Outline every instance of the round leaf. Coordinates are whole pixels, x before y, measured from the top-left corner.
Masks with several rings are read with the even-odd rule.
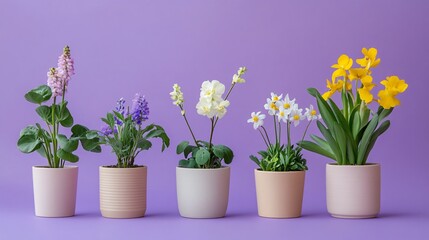
[[[204,148],[200,148],[196,153],[196,159],[197,164],[202,165],[206,164],[207,162],[210,158],[210,152]]]

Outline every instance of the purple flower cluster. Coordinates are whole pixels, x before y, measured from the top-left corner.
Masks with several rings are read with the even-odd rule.
[[[103,127],[102,127],[101,131],[104,136],[107,136],[113,134],[113,130],[108,126],[107,125]]]
[[[121,98],[117,101],[117,105],[115,109],[116,111],[117,112],[124,116],[125,116],[125,99],[123,98]],[[121,125],[122,125],[122,121],[120,120],[115,116],[115,120],[116,124]]]
[[[131,112],[132,118],[135,123],[139,125],[141,125],[143,121],[144,121],[148,120],[149,110],[148,103],[144,97],[144,96],[140,94],[136,94],[134,99],[133,100],[133,104]]]
[[[67,89],[68,83],[74,73],[74,62],[71,57],[70,50],[68,46],[63,49],[63,53],[60,56],[58,60],[58,64],[57,68],[52,68],[48,71],[47,76],[48,76],[47,85],[51,88],[52,92],[52,97],[54,98],[58,96],[62,96]]]

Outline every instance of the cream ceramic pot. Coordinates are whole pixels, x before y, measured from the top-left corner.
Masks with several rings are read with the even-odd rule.
[[[110,218],[134,218],[143,217],[146,211],[146,200],[147,178],[147,167],[145,166],[129,168],[119,168],[102,166],[99,168],[100,176],[100,210],[103,217]]]
[[[76,198],[78,171],[78,166],[66,166],[63,168],[54,168],[39,166],[33,166],[32,170],[33,176],[34,203],[35,205],[35,215],[41,217],[69,217],[75,215]]]
[[[257,199],[258,211],[259,216],[271,218],[293,218],[300,217],[301,215],[305,176],[305,171],[273,172],[275,171],[262,171],[255,168],[255,178]]]
[[[380,173],[380,164],[354,165],[352,166],[348,165],[326,164],[326,181],[327,207],[328,211],[333,217],[342,218],[371,218],[376,217],[380,210],[380,190],[381,186]]]
[[[230,167],[223,167],[215,169],[198,169],[177,167],[176,170],[177,195],[179,212],[182,217],[191,218],[219,218],[225,216],[228,204],[230,177]]]

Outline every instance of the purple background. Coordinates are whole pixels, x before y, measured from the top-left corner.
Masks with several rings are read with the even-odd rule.
[[[429,4],[424,1],[154,1],[24,1],[1,0],[0,5],[0,37],[1,121],[0,149],[2,154],[0,172],[0,239],[28,239],[38,237],[45,239],[74,239],[84,234],[89,239],[129,238],[192,239],[226,239],[298,237],[310,239],[376,239],[381,236],[400,239],[423,239],[429,237],[429,190],[429,162],[426,158],[428,125],[424,122],[428,118],[425,93],[429,85],[427,80],[429,40]],[[325,165],[329,160],[305,151],[309,167],[307,175],[302,219],[274,220],[259,218],[257,214],[253,170],[255,166],[247,157],[264,147],[259,135],[246,122],[251,111],[263,110],[264,101],[270,92],[289,93],[303,106],[315,102],[306,92],[307,87],[325,88],[325,79],[330,77],[330,67],[341,53],[346,53],[355,59],[361,57],[361,47],[377,47],[382,61],[373,74],[377,82],[390,75],[398,75],[409,83],[409,89],[400,97],[403,106],[396,108],[391,117],[392,127],[379,141],[370,156],[370,161],[382,163],[382,210],[379,218],[367,220],[342,220],[331,218],[325,210]],[[123,97],[130,100],[137,91],[145,94],[150,103],[152,121],[164,126],[172,140],[172,147],[161,154],[159,141],[152,150],[141,155],[137,162],[149,166],[147,217],[128,221],[104,219],[99,215],[98,182],[98,166],[113,164],[116,159],[107,147],[101,155],[78,151],[81,158],[76,217],[61,219],[36,218],[33,213],[31,166],[47,164],[38,154],[24,155],[17,150],[16,143],[20,129],[39,120],[33,105],[24,101],[23,94],[31,88],[45,83],[48,68],[56,65],[57,58],[65,44],[70,44],[77,72],[70,83],[68,98],[76,122],[98,129],[103,125],[99,119],[114,107],[116,99]],[[208,139],[209,121],[194,111],[202,80],[217,79],[229,85],[232,74],[241,66],[247,66],[246,84],[238,86],[233,92],[228,113],[218,126],[213,141],[230,146],[236,154],[232,169],[229,210],[226,218],[214,220],[191,220],[178,217],[175,187],[175,168],[180,157],[175,154],[175,144],[190,137],[179,111],[172,103],[168,95],[174,82],[182,84],[189,116],[198,138]],[[295,130],[293,136],[296,141],[303,130],[303,125]]]

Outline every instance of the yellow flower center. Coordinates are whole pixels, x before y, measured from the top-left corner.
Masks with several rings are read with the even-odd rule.
[[[279,100],[279,97],[278,96],[274,96],[273,99],[274,103],[275,102]]]
[[[270,105],[270,108],[274,110],[278,110],[278,108],[274,102],[273,101]]]
[[[284,106],[285,109],[289,109],[290,108],[290,104],[289,103],[285,103]]]
[[[298,120],[300,119],[299,115],[294,115],[293,119],[297,121]]]
[[[318,113],[314,110],[312,110],[310,114],[312,116],[314,116]]]
[[[254,122],[258,122],[259,121],[259,117],[258,116],[254,116],[253,119]]]
[[[283,117],[284,117],[285,113],[284,115],[284,112],[280,112],[280,116]]]

